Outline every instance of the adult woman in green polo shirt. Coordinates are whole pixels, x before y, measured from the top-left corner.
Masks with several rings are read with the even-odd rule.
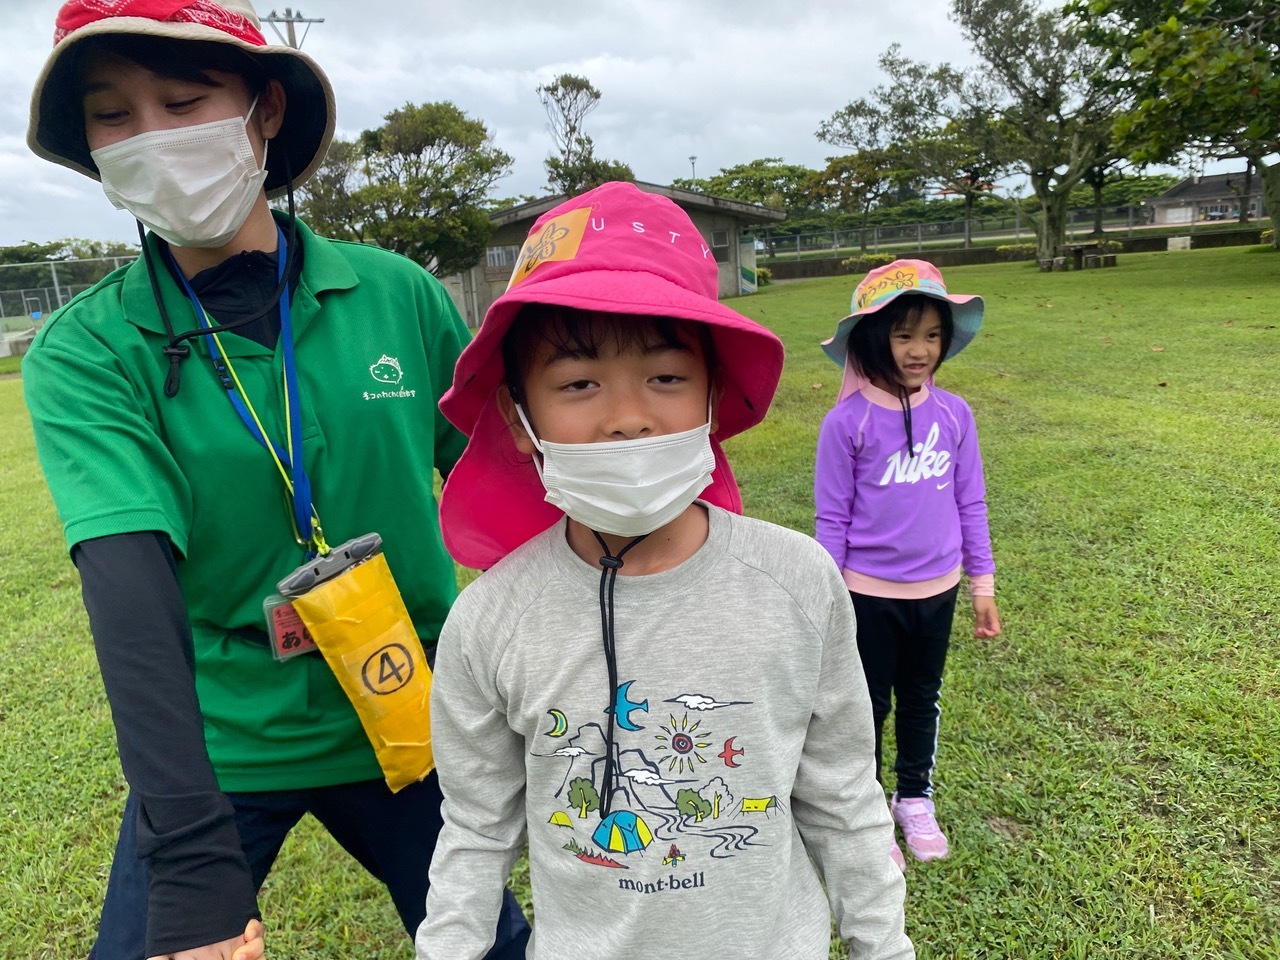
[[[430,480],[453,465],[464,443],[435,408],[466,336],[448,296],[421,267],[385,251],[318,238],[293,217],[292,191],[318,166],[335,127],[332,91],[321,69],[297,50],[266,45],[249,0],[69,0],[59,12],[54,48],[36,84],[28,142],[36,153],[101,181],[109,199],[148,228],[142,256],[51,316],[24,362],[24,383],[40,459],[78,569],[130,792],[93,955],[102,960],[230,958],[256,908],[256,892],[291,827],[309,811],[372,873],[386,883],[410,936],[422,920],[429,858],[440,823],[435,775],[392,794],[351,703],[321,656],[277,657],[292,634],[267,635],[264,602],[279,580],[327,544],[377,531],[419,639],[431,645],[455,594],[454,570],[441,542]],[[523,957],[528,929],[509,895],[492,957]],[[267,197],[288,194],[289,215],[272,215]]]

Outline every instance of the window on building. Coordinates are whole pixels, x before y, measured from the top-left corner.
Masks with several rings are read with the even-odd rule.
[[[726,230],[712,230],[712,246],[713,254],[717,262],[722,263],[727,262],[731,259],[729,255],[730,231]]]
[[[493,268],[508,268],[514,265],[521,249],[519,245],[506,245],[504,246],[492,246],[487,248],[487,266]]]

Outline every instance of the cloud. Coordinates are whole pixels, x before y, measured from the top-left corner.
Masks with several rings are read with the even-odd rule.
[[[724,707],[749,703],[745,701],[720,702],[709,696],[700,694],[683,694],[664,701],[670,703],[679,703],[691,710],[708,711]]]

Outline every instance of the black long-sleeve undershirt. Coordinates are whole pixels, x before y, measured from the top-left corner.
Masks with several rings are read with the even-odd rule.
[[[259,917],[252,875],[239,841],[232,806],[219,789],[207,750],[194,679],[194,654],[186,604],[180,590],[171,542],[162,532],[143,531],[82,541],[71,553],[81,575],[83,597],[115,726],[122,769],[139,806],[137,826],[138,855],[149,861],[151,877],[148,901],[146,956],[164,955],[241,936],[250,917]],[[236,255],[192,277],[189,282],[216,323],[229,323],[258,314],[274,298],[278,254],[253,251]],[[232,332],[274,348],[281,328],[278,311],[273,310]],[[301,269],[301,256],[294,259],[290,286],[296,286]],[[166,257],[170,272],[177,267]]]
[[[81,575],[83,597],[115,726],[122,769],[138,804],[138,855],[149,861],[151,872],[147,924],[147,957],[218,942],[242,934],[249,918],[259,916],[251,873],[240,845],[231,804],[220,791],[207,752],[195,686],[191,632],[168,537],[156,531],[115,535],[79,543],[71,554]]]

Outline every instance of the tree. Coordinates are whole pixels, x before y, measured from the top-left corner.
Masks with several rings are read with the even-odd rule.
[[[1108,144],[1100,144],[1097,154],[1097,162],[1088,168],[1082,178],[1082,182],[1091,188],[1094,211],[1094,228],[1091,236],[1102,237],[1104,233],[1103,226],[1104,190],[1107,185],[1120,177],[1120,170],[1125,162],[1122,158],[1116,157]]]
[[[1000,116],[998,89],[979,71],[958,71],[947,64],[934,68],[904,58],[896,43],[883,54],[878,63],[891,82],[876,88],[873,95],[887,115],[894,140],[902,151],[906,165],[915,170],[919,178],[963,199],[964,206],[964,247],[971,246],[971,222],[976,201],[993,190],[996,181],[1006,176],[1014,168],[1015,158],[1011,155],[1008,135]]]
[[[492,226],[486,211],[487,195],[496,181],[509,173],[513,158],[495,146],[483,122],[471,118],[449,101],[405,106],[386,114],[384,126],[363,132],[357,141],[334,140],[319,170],[301,194],[299,206],[304,217],[317,231],[336,238],[376,244],[406,255],[440,277],[472,267],[483,255]]]
[[[782,158],[768,157],[722,169],[710,177],[696,180],[678,179],[673,182],[674,186],[790,212],[801,210],[810,205],[808,184],[815,171],[801,165],[785,163]],[[772,222],[748,225],[763,230],[768,255],[773,255]]]
[[[1064,240],[1070,192],[1111,142],[1110,127],[1121,96],[1093,80],[1102,68],[1103,54],[1087,43],[1076,26],[1034,0],[952,0],[952,16],[984,65],[963,72],[944,64],[935,68],[903,58],[897,46],[889,48],[879,61],[892,82],[837,113],[819,129],[818,136],[826,142],[861,141],[881,148],[887,140],[897,144],[903,156],[901,165],[965,198],[966,222],[974,205],[998,178],[1017,168],[1028,174],[1039,210],[1036,222],[1040,258],[1056,257]]]
[[[855,212],[859,219],[861,249],[865,252],[867,245],[867,229],[870,210],[892,192],[903,176],[904,171],[900,155],[889,149],[869,151],[829,158],[826,168],[811,175],[807,185],[809,195],[813,204],[832,209]]]
[[[852,154],[828,159],[827,167],[810,178],[808,189],[810,196],[820,205],[859,212],[861,216],[860,247],[865,253],[867,220],[871,207],[892,192],[893,187],[909,174],[901,152],[894,148],[890,114],[881,106],[863,97],[848,104],[819,126],[816,136],[822,142],[854,150]]]
[[[509,197],[489,198],[485,204],[485,209],[491,213],[498,213],[526,203],[532,202],[540,198],[533,195],[523,194],[515,197]]]
[[[782,158],[767,157],[726,168],[700,182],[707,193],[777,209],[790,210],[804,207],[807,199],[805,184],[814,171],[802,165],[785,163]]]
[[[140,248],[136,242],[104,241],[79,238],[68,238],[60,242],[62,251],[54,259],[81,260],[111,258],[135,258],[140,254]]]
[[[1262,178],[1264,202],[1273,216],[1280,210],[1280,162],[1265,163],[1265,158],[1280,151],[1280,5],[1252,0],[1076,0],[1070,9],[1086,23],[1090,38],[1113,51],[1099,82],[1134,97],[1134,108],[1116,119],[1116,137],[1136,162],[1169,162],[1185,149],[1220,159],[1245,158],[1247,171],[1256,169]]]
[[[1146,174],[1118,173],[1106,178],[1102,188],[1102,202],[1104,207],[1115,207],[1136,206],[1147,200],[1160,195],[1178,183],[1183,178],[1173,174]],[[1072,193],[1071,206],[1075,208],[1082,207],[1093,201],[1093,191],[1090,185],[1080,185]]]
[[[53,259],[61,259],[65,253],[66,246],[69,241],[57,241],[39,244],[31,241],[27,241],[22,244],[11,246],[0,246],[0,264],[13,264],[36,263]]]
[[[1042,259],[1057,257],[1064,241],[1070,192],[1107,151],[1117,154],[1110,130],[1126,96],[1097,78],[1107,73],[1105,52],[1090,43],[1078,24],[1055,11],[1043,9],[1035,0],[953,0],[952,15],[984,64],[979,68],[999,104],[999,123],[1008,154],[1027,175],[1040,211],[1037,218],[1038,254]]]
[[[700,823],[708,815],[712,813],[712,804],[694,790],[687,788],[682,788],[677,792],[676,803],[677,810],[686,816],[695,816],[695,823]]]
[[[132,260],[140,252],[137,244],[114,241],[100,241],[70,238],[46,243],[28,242],[13,246],[0,246],[0,264],[10,265],[0,273],[0,285],[3,289],[4,303],[0,305],[0,312],[26,314],[28,306],[20,292],[25,289],[48,288],[52,294],[48,304],[55,308],[68,300],[75,292],[96,283],[118,266],[122,266],[121,260]]]
[[[599,809],[600,798],[592,782],[584,778],[574,778],[570,783],[567,798],[571,805],[578,807],[580,819],[585,819],[588,812]]]
[[[585,117],[598,106],[601,94],[586,77],[565,73],[546,84],[539,85],[536,89],[548,117],[548,126],[559,156],[549,156],[545,161],[549,185],[553,192],[571,195],[612,180],[634,180],[634,174],[625,163],[595,157],[593,140],[582,130]]]

